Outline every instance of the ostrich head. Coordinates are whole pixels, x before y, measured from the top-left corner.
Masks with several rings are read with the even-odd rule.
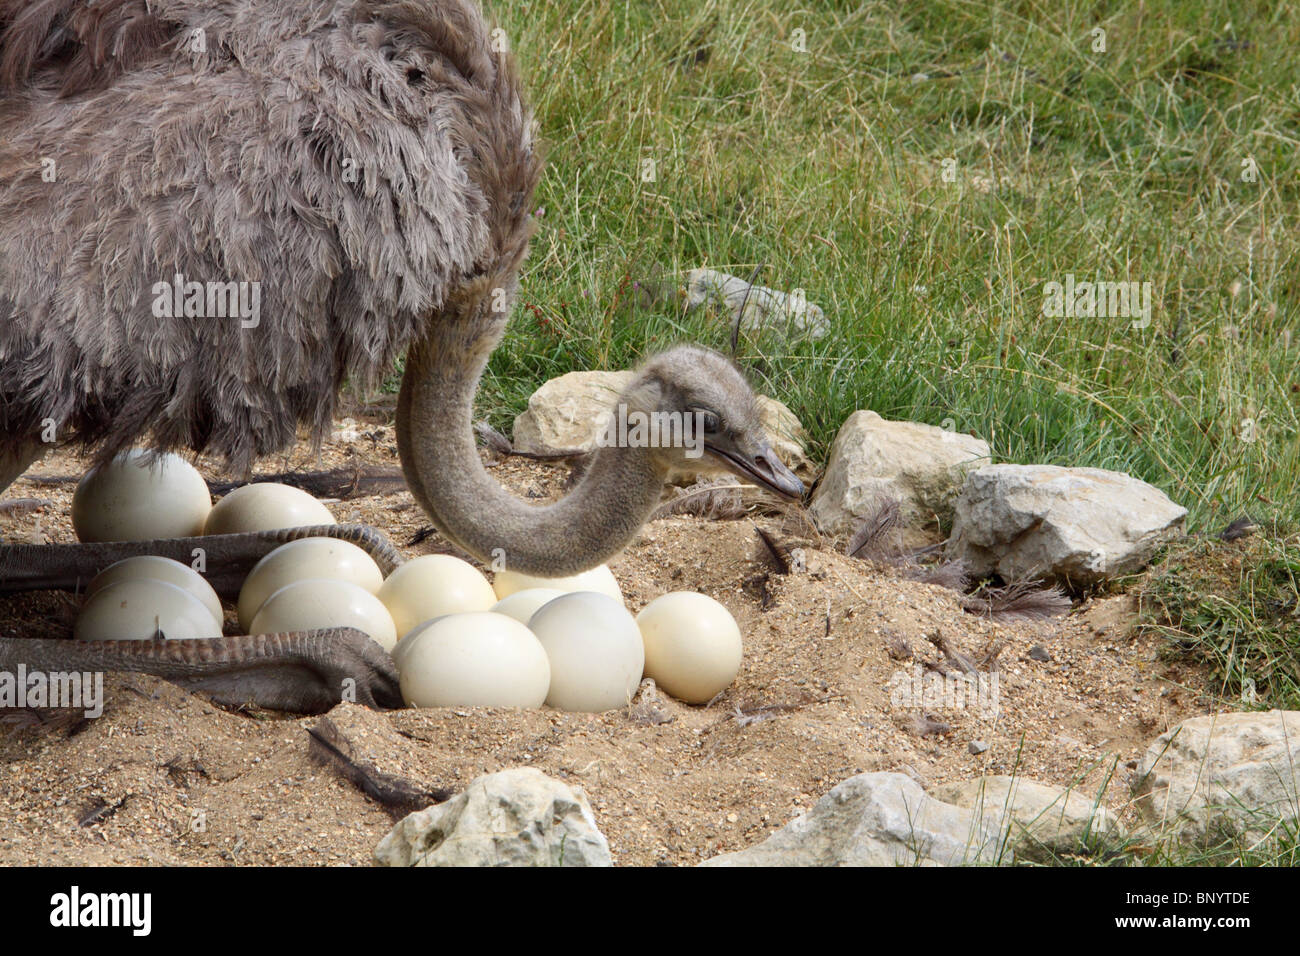
[[[666,472],[729,472],[785,498],[799,498],[804,491],[801,483],[772,451],[761,420],[756,396],[736,366],[718,353],[691,345],[679,345],[652,358],[641,368],[639,376],[620,398],[611,423],[615,426],[623,416],[633,425],[651,423],[646,429],[657,442],[650,451],[658,467]]]

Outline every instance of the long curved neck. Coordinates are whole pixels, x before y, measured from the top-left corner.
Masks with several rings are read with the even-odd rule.
[[[659,501],[665,477],[645,448],[598,448],[580,483],[558,503],[538,506],[525,503],[503,489],[482,466],[472,430],[473,401],[483,369],[504,328],[504,319],[484,312],[464,318],[451,309],[432,323],[429,334],[409,350],[398,403],[396,429],[401,463],[411,492],[442,533],[478,559],[526,573],[547,576],[567,576],[601,564],[631,541]]]

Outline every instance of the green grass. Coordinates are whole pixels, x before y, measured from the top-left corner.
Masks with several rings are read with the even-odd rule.
[[[1191,540],[1171,549],[1140,584],[1141,628],[1165,638],[1170,659],[1203,663],[1213,684],[1208,690],[1238,710],[1262,708],[1300,709],[1300,539],[1282,540],[1260,535],[1230,546],[1211,538]]]
[[[504,429],[542,380],[575,368],[621,368],[676,340],[691,339],[726,351],[730,332],[719,313],[682,315],[672,304],[635,308],[631,283],[707,265],[786,290],[800,288],[832,318],[833,334],[816,343],[743,336],[737,357],[761,388],[792,406],[822,457],[846,415],[859,408],[968,430],[990,441],[997,459],[1122,469],[1151,482],[1191,510],[1192,528],[1221,524],[1240,512],[1293,521],[1300,477],[1300,275],[1296,221],[1300,191],[1300,94],[1293,72],[1300,22],[1281,4],[1155,0],[1143,3],[823,2],[793,9],[770,0],[500,3],[490,4],[520,61],[550,158],[535,204],[544,209],[508,337],[493,358],[479,406]],[[1044,318],[1043,283],[1066,276],[1152,282],[1153,319],[1141,330],[1122,319]],[[1106,30],[1106,52],[1091,50],[1096,27]],[[942,177],[944,159],[956,160],[956,183]],[[645,159],[655,160],[655,182],[641,181]],[[1242,181],[1247,159],[1258,166],[1257,182]],[[804,31],[807,53],[793,49],[796,28]]]

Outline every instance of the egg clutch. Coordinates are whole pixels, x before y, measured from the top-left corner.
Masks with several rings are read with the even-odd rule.
[[[627,706],[644,677],[652,677],[663,691],[688,703],[706,703],[733,682],[742,662],[742,638],[735,620],[722,604],[698,592],[672,592],[651,600],[635,617],[627,610],[619,584],[606,565],[567,578],[540,578],[509,570],[497,571],[492,582],[467,561],[448,555],[426,555],[406,561],[385,578],[376,562],[361,547],[333,537],[308,537],[291,541],[266,554],[245,577],[237,602],[238,633],[255,634],[350,627],[364,632],[391,653],[398,669],[402,696],[410,706],[503,706],[595,712]],[[337,523],[326,507],[305,491],[277,483],[251,483],[229,493],[214,506],[202,475],[179,456],[133,450],[88,473],[77,486],[72,507],[73,526],[81,541],[120,541],[235,533]],[[79,640],[214,638],[223,635],[225,613],[218,595],[197,570],[160,555],[120,560],[90,581],[73,633]]]

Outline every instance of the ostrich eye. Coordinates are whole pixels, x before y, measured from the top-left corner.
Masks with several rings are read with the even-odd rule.
[[[715,413],[709,410],[701,408],[692,409],[696,415],[701,416],[698,420],[701,424],[705,433],[711,434],[716,433],[719,429],[721,424],[719,416]]]

